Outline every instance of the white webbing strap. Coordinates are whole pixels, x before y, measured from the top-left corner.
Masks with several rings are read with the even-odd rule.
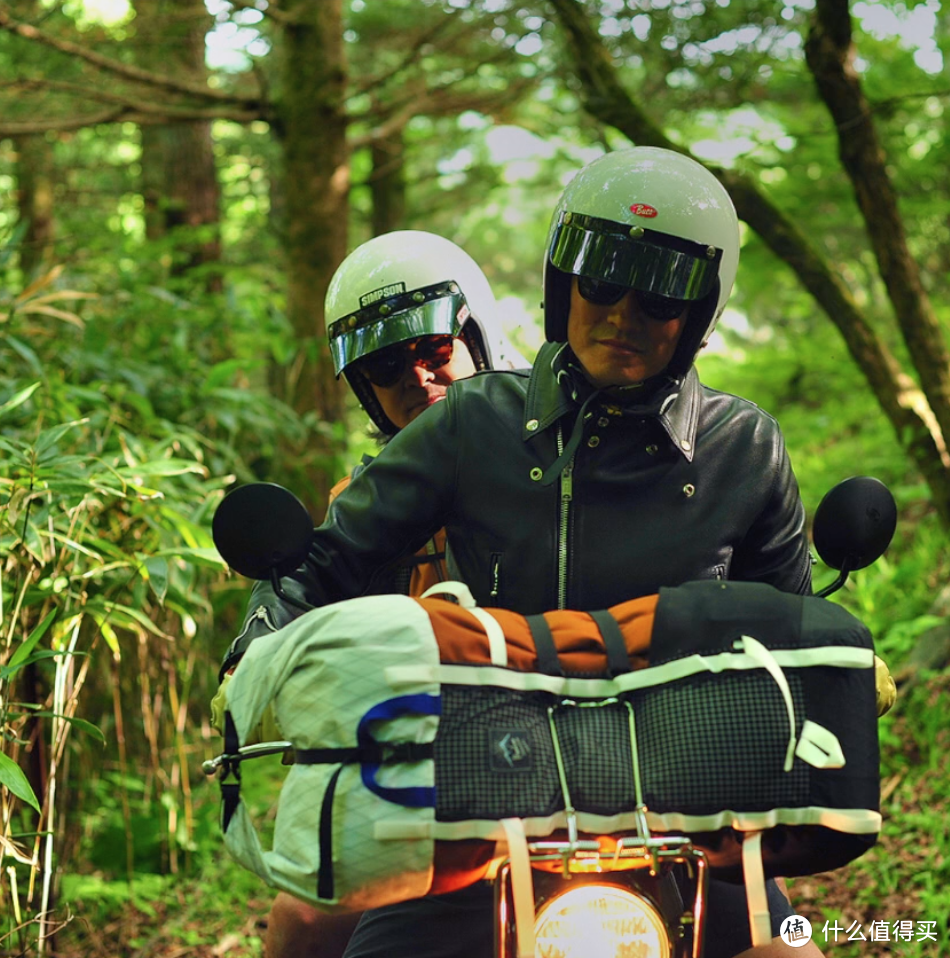
[[[795,737],[796,725],[793,700],[788,682],[781,668],[773,655],[761,642],[749,636],[745,636],[735,641],[735,647],[739,648],[759,666],[766,669],[778,685],[784,699],[790,725],[789,739],[784,766],[784,772],[790,772],[793,766],[796,742]]]
[[[507,840],[517,942],[517,958],[535,958],[535,906],[529,854],[523,820],[516,818],[501,820]]]
[[[442,594],[452,595],[457,599],[460,606],[467,609],[473,608],[476,604],[469,588],[464,582],[452,580],[437,583],[425,591],[419,598],[423,599]]]
[[[811,720],[805,720],[795,754],[804,761],[819,769],[843,768],[846,763],[844,754],[839,740],[835,734],[825,727]]]
[[[762,831],[756,831],[745,834],[742,844],[742,861],[744,882],[746,889],[750,923],[751,941],[753,947],[769,944],[772,940],[770,915],[761,850]]]
[[[459,605],[475,616],[484,629],[488,639],[491,664],[497,667],[508,667],[508,657],[506,640],[501,626],[492,615],[477,606],[469,588],[465,583],[454,581],[447,581],[434,584],[422,594],[421,598],[427,598],[434,595],[445,594],[451,595],[458,599]]]

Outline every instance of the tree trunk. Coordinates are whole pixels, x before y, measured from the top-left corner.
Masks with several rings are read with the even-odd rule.
[[[871,110],[853,65],[856,54],[852,41],[851,20],[847,0],[818,0],[815,17],[805,45],[806,58],[819,92],[835,122],[841,161],[852,183],[873,250],[899,326],[928,401],[944,438],[950,437],[950,356],[939,324],[921,282],[918,267],[909,250],[904,225],[898,209],[897,196],[886,167],[886,158],[873,124]]]
[[[43,135],[16,137],[15,143],[18,215],[20,223],[27,223],[26,229],[20,241],[20,267],[26,280],[52,264],[55,231],[54,208],[54,168],[52,147]]]
[[[739,215],[792,270],[842,334],[850,354],[863,373],[878,402],[896,432],[899,441],[927,482],[936,508],[944,524],[950,527],[950,460],[941,427],[925,395],[905,372],[859,309],[847,286],[789,218],[776,207],[753,181],[734,172],[710,167],[730,193]],[[635,143],[688,152],[671,142],[621,84],[611,58],[595,28],[577,0],[548,0],[564,32],[571,63],[581,84],[585,110],[600,121],[617,129]],[[929,373],[937,383],[937,398],[942,397],[937,370]],[[927,341],[930,333],[916,333]],[[908,323],[907,316],[901,316],[902,325]],[[926,387],[923,370],[918,370]]]
[[[219,232],[220,194],[209,121],[141,127],[142,192],[145,204],[146,232],[151,240],[170,235],[180,229],[180,241],[173,242],[170,275],[182,275],[199,266],[219,262],[221,253]],[[201,81],[207,76],[204,57],[205,39],[211,21],[204,6],[192,0],[135,0],[139,64],[148,69]],[[211,273],[205,285],[211,291],[221,291],[221,275]]]
[[[344,420],[345,385],[335,379],[325,331],[324,302],[330,279],[347,252],[349,169],[344,102],[346,76],[343,46],[342,0],[295,0],[284,7],[289,18],[283,33],[284,86],[278,112],[284,162],[282,193],[286,201],[285,240],[288,279],[287,312],[299,346],[297,360],[286,372],[283,397],[300,415],[316,415],[318,429],[312,431],[307,452],[309,489],[302,490],[314,515],[324,514],[329,487],[342,469],[343,435],[330,429]]]
[[[372,172],[369,179],[372,201],[372,216],[371,221],[373,237],[405,227],[406,193],[404,145],[402,129],[397,129],[384,138],[372,141],[371,148]]]

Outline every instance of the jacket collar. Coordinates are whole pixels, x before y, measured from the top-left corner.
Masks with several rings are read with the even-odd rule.
[[[571,395],[571,391],[558,381],[559,362],[566,347],[565,343],[545,343],[541,347],[531,371],[522,426],[522,439],[526,441],[542,433],[566,414],[576,410],[579,404]],[[698,424],[701,386],[695,368],[691,366],[685,376],[678,381],[678,388],[642,405],[625,407],[623,412],[643,418],[655,418],[663,428],[673,445],[687,461],[692,461],[695,453],[695,443]],[[609,397],[604,396],[604,405],[610,405]]]

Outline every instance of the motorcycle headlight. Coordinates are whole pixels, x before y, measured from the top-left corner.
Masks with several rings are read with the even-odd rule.
[[[570,889],[544,903],[535,917],[536,958],[639,958],[669,958],[671,951],[668,934],[661,915],[647,899],[629,890],[612,885],[588,883]]]

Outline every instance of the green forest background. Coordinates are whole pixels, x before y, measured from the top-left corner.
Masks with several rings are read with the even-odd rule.
[[[199,768],[219,747],[207,716],[219,661],[242,614],[248,583],[224,568],[209,538],[210,517],[229,486],[258,478],[285,483],[322,517],[327,489],[372,445],[362,415],[328,368],[322,304],[329,277],[349,250],[378,232],[411,227],[444,234],[472,254],[492,281],[506,328],[528,357],[542,340],[538,302],[548,216],[565,181],[590,158],[631,143],[679,148],[707,163],[731,191],[743,224],[738,286],[717,335],[698,363],[704,382],[751,399],[781,420],[809,514],[832,484],[853,474],[874,474],[892,487],[900,513],[891,551],[835,597],[867,622],[901,686],[897,707],[881,721],[883,837],[877,847],[845,870],[791,883],[796,908],[820,928],[911,921],[911,940],[825,940],[826,955],[849,956],[950,954],[950,824],[946,754],[950,743],[950,550],[950,352],[950,130],[948,126],[950,7],[938,0],[288,0],[5,0],[0,14],[0,955],[121,956],[261,955],[261,924],[272,893],[225,858],[217,824],[219,792]],[[247,773],[249,796],[266,818],[280,766]],[[935,923],[937,943],[918,936],[921,922]]]

